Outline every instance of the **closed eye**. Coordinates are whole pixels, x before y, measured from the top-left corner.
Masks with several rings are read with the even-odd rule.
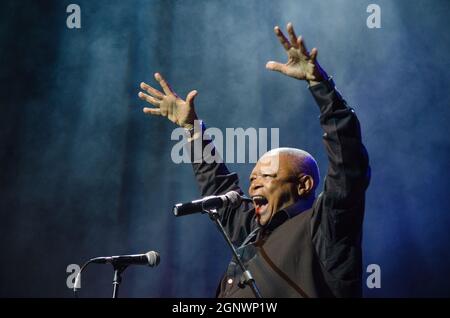
[[[276,178],[277,175],[275,174],[261,174],[260,176],[264,178]],[[253,176],[249,178],[250,183],[256,180],[257,177],[255,176]]]

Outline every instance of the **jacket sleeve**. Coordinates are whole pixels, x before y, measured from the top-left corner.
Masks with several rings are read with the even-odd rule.
[[[196,181],[202,196],[217,195],[221,195],[231,191],[236,191],[242,195],[243,193],[239,185],[239,179],[237,174],[229,171],[216,149],[210,137],[205,134],[202,126],[202,136],[187,144],[189,151]],[[256,223],[253,206],[250,202],[243,201],[239,207],[234,209],[223,209],[219,210],[220,219],[232,242],[236,245],[240,245],[242,242],[253,229]]]
[[[323,139],[328,159],[328,168],[324,182],[324,188],[314,206],[312,221],[312,238],[321,261],[326,270],[338,281],[359,279],[361,275],[361,239],[364,210],[365,192],[368,186],[370,178],[370,170],[367,152],[362,142],[359,122],[353,109],[349,107],[346,102],[335,88],[331,79],[309,88],[320,109],[320,123],[324,132]]]

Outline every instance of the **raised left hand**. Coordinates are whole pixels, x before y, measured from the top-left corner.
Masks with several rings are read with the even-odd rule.
[[[317,61],[317,56],[318,52],[317,48],[313,48],[310,53],[307,50],[305,44],[301,36],[297,38],[292,23],[288,23],[287,28],[289,36],[289,41],[277,25],[274,29],[274,31],[287,53],[288,57],[288,61],[284,64],[272,61],[270,61],[266,64],[266,68],[270,70],[277,71],[291,77],[301,80],[307,80],[311,86],[325,79],[326,79],[324,71],[321,68]]]

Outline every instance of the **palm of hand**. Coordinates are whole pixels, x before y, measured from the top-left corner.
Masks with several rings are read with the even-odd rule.
[[[311,81],[318,81],[322,80],[322,76],[319,65],[316,61],[318,51],[314,47],[309,54],[301,36],[297,37],[291,23],[289,23],[287,27],[290,40],[286,38],[278,26],[274,30],[280,42],[285,49],[288,56],[288,61],[284,64],[271,61],[267,63],[266,67],[271,70],[277,71],[294,78]]]
[[[306,56],[302,53],[300,49],[295,48],[291,47],[288,52],[288,62],[284,65],[286,65],[286,75],[302,80],[307,80],[313,77],[315,69],[315,66],[311,59]]]
[[[169,120],[180,126],[184,126],[188,123],[193,122],[195,115],[194,116],[193,106],[182,99],[176,95],[168,96],[163,100],[163,102],[161,105],[161,109],[167,109],[167,116]],[[167,103],[167,106],[163,105]]]
[[[181,99],[172,89],[162,76],[158,73],[155,73],[155,78],[159,83],[162,88],[164,93],[156,89],[145,83],[141,83],[141,89],[147,92],[146,93],[140,92],[138,97],[155,106],[155,108],[146,107],[143,109],[144,113],[166,117],[179,126],[186,128],[192,128],[194,123],[197,118],[194,107],[194,99],[198,93],[195,89],[187,95],[186,100]]]

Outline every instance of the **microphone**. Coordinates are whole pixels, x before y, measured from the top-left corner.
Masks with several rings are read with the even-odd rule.
[[[102,264],[109,263],[113,265],[147,265],[151,267],[158,266],[160,259],[159,253],[154,251],[150,251],[144,254],[124,255],[115,256],[101,257],[97,257],[90,260],[89,262]]]
[[[102,264],[111,263],[114,267],[118,266],[139,265],[147,265],[151,267],[157,266],[160,261],[160,257],[158,252],[150,251],[144,254],[124,255],[103,257],[99,257],[93,258],[88,261],[82,266],[75,279],[73,290],[76,296],[77,289],[81,288],[81,274],[83,271],[89,264],[94,263]]]
[[[208,196],[201,199],[195,200],[191,202],[184,203],[180,203],[176,204],[173,208],[173,212],[175,216],[182,216],[197,213],[204,213],[205,210],[224,208],[230,207],[231,208],[235,208],[239,206],[244,198],[236,191],[230,191],[224,195],[216,196]]]

